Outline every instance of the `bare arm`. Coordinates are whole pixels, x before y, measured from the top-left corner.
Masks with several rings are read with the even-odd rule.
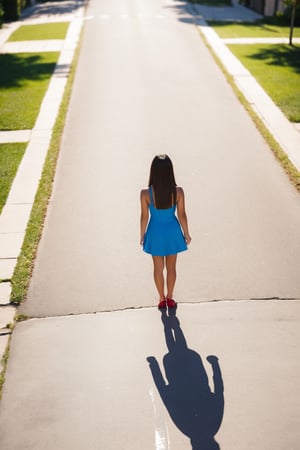
[[[177,188],[177,211],[178,219],[182,228],[187,245],[188,243],[189,245],[191,241],[191,237],[189,233],[187,215],[186,216],[185,205],[185,201],[184,192],[182,188]]]
[[[149,215],[149,202],[147,197],[148,191],[146,190],[142,190],[140,195],[141,207],[140,228],[140,245],[143,245],[146,228],[148,223]]]

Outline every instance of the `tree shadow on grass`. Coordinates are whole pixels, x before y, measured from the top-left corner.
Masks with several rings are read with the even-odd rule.
[[[51,62],[46,60],[41,56],[34,54],[35,55],[9,54],[0,54],[0,88],[21,87],[26,80],[43,80],[48,78],[53,72],[55,68],[56,62]]]
[[[219,450],[221,446],[213,439],[221,426],[224,410],[224,392],[221,370],[216,356],[208,356],[207,359],[212,368],[214,388],[212,392],[209,386],[208,377],[199,354],[188,348],[187,344],[178,319],[174,313],[168,316],[166,311],[162,311],[162,321],[164,325],[165,338],[169,353],[164,356],[163,361],[167,383],[164,378],[156,358],[152,356],[147,358],[155,385],[168,412],[174,423],[181,432],[189,438],[193,450]]]
[[[300,73],[300,47],[291,46],[282,44],[283,45],[269,46],[261,46],[258,51],[248,55],[248,58],[258,60],[264,61],[268,65],[274,66],[285,67],[284,66],[292,68],[296,73]]]

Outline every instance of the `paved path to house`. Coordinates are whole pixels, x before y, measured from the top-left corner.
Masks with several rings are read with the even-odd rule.
[[[86,12],[86,27],[52,196],[27,301],[20,310],[34,318],[18,325],[13,336],[6,381],[0,408],[0,441],[4,449],[53,449],[53,441],[58,449],[186,449],[195,448],[203,450],[231,448],[254,449],[296,449],[299,441],[299,322],[300,204],[299,197],[230,88],[199,36],[189,9],[184,2],[108,1],[91,1]],[[151,278],[151,260],[138,247],[139,189],[146,185],[150,163],[154,154],[168,151],[174,162],[178,183],[184,186],[193,240],[190,250],[179,258],[176,297],[180,302],[176,317],[160,317]],[[170,386],[165,386],[159,370]]]

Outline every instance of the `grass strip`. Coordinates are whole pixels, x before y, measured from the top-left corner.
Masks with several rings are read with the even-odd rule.
[[[57,23],[38,24],[32,25],[23,25],[18,28],[10,37],[7,41],[14,42],[19,41],[42,40],[65,39],[69,25],[69,22],[59,22]]]
[[[61,138],[63,131],[74,79],[75,69],[77,64],[79,51],[79,45],[72,61],[70,73],[54,128],[50,145],[47,155],[38,189],[27,228],[23,245],[17,263],[12,279],[12,291],[10,301],[14,304],[18,304],[25,300],[38,245],[41,237],[45,216],[47,211],[48,201],[51,194],[56,165],[60,147]]]
[[[0,130],[12,130],[31,129],[34,125],[39,112],[42,101],[46,92],[57,61],[59,56],[59,52],[49,52],[45,53],[0,54],[0,102],[1,106],[0,113]]]
[[[251,73],[262,87],[291,122],[300,122],[300,47],[285,45],[228,45],[231,51]]]
[[[13,181],[15,177],[16,173],[25,151],[27,144],[25,143],[8,143],[6,144],[1,144],[0,147],[0,215],[6,201]]]
[[[208,19],[207,23],[216,31],[220,38],[288,38],[290,31],[290,26],[287,24],[278,24],[270,22],[271,21],[261,20],[249,23],[245,22],[236,23],[238,22],[210,21]],[[300,37],[300,28],[295,27],[293,37]]]
[[[2,357],[1,363],[2,365],[2,369],[0,375],[0,398],[1,400],[2,389],[5,379],[5,375],[7,363],[9,356],[10,347],[11,335],[10,335],[6,349]]]
[[[211,47],[208,42],[204,34],[198,29],[201,36],[204,42],[211,53],[214,59],[222,71],[228,82],[232,88],[236,95],[239,100],[246,110],[253,121],[256,127],[283,168],[288,176],[290,180],[300,194],[300,173],[292,163],[289,159],[287,155],[272,135],[259,117],[252,108],[242,92],[237,87],[232,76],[227,72],[224,66],[216,55]]]

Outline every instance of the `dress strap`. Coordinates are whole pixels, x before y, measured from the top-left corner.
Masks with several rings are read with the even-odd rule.
[[[150,200],[150,204],[154,205],[153,196],[152,186],[150,186],[149,189]]]

